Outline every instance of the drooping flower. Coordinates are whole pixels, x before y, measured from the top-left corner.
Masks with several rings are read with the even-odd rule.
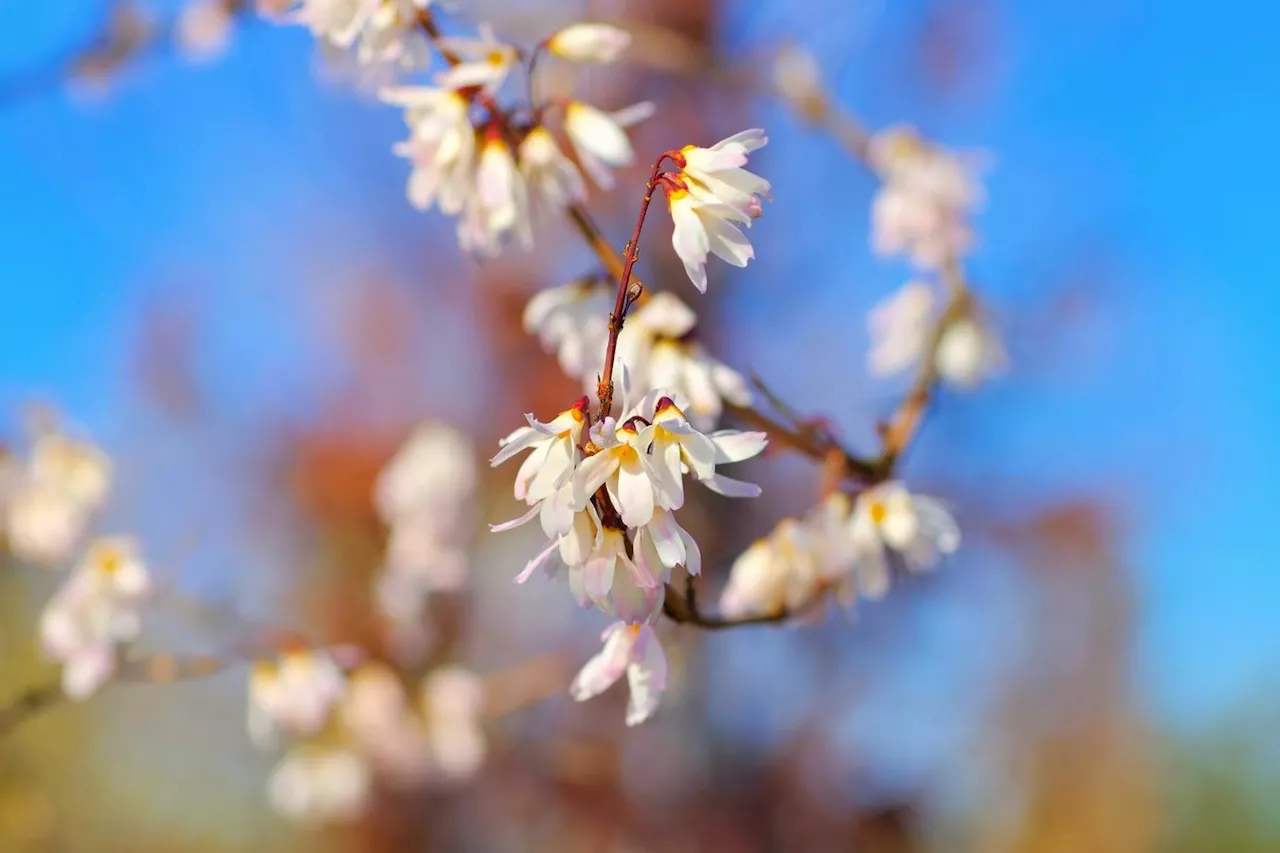
[[[355,751],[347,747],[306,743],[295,746],[287,753],[272,772],[268,785],[268,798],[274,809],[286,817],[308,823],[352,820],[362,814],[373,792],[373,773],[367,761]]]
[[[641,102],[612,113],[606,113],[590,105],[577,101],[571,101],[564,107],[564,129],[580,165],[598,186],[607,189],[613,187],[614,179],[610,170],[623,168],[634,163],[634,152],[625,129],[651,116],[655,106],[650,102]]]
[[[73,699],[84,699],[98,690],[116,671],[118,646],[136,639],[140,629],[139,607],[150,594],[151,582],[135,541],[127,537],[111,537],[98,540],[91,545],[81,563],[46,605],[40,620],[40,638],[45,654],[62,665],[63,691]]]
[[[529,301],[522,316],[525,331],[537,335],[544,349],[555,352],[562,371],[574,378],[592,377],[592,387],[586,390],[594,391],[594,379],[602,364],[608,335],[608,316],[613,306],[615,286],[593,279],[585,279],[541,291]],[[619,350],[623,350],[622,337],[627,336],[635,321],[630,316],[619,340]]]
[[[738,406],[749,406],[752,401],[752,393],[745,378],[727,365],[711,356],[698,341],[660,338],[653,343],[648,360],[647,386],[666,389],[688,398],[691,404],[687,414],[692,424],[702,430],[712,429],[718,423],[726,403]]]
[[[810,602],[821,580],[811,534],[801,522],[793,517],[780,521],[767,537],[757,540],[736,558],[731,568],[730,577],[720,599],[720,609],[725,616],[732,618],[771,615],[798,608]]]
[[[518,53],[515,47],[497,40],[490,25],[483,23],[479,25],[477,38],[449,37],[437,39],[437,48],[458,57],[460,62],[436,74],[435,80],[438,86],[455,90],[476,86],[495,91],[502,85],[518,58]]]
[[[537,193],[551,207],[558,209],[585,198],[586,186],[580,171],[562,151],[552,134],[544,126],[537,126],[528,132],[519,145],[518,154],[521,174],[531,190]]]
[[[754,257],[753,248],[738,226],[747,225],[762,212],[760,198],[769,196],[770,185],[767,181],[744,168],[751,153],[768,143],[763,131],[754,128],[724,139],[707,149],[688,145],[680,151],[679,172],[672,177],[674,187],[668,190],[667,197],[674,224],[673,247],[684,264],[690,279],[700,291],[705,292],[707,284],[705,266],[708,254],[714,254],[734,266],[743,267]]]
[[[545,44],[550,53],[566,60],[580,62],[610,63],[616,61],[629,45],[631,40],[630,34],[624,30],[605,24],[584,22],[570,25],[562,29],[546,40]]]
[[[895,374],[911,368],[923,358],[928,345],[935,312],[936,301],[932,289],[922,281],[911,281],[876,305],[868,315],[868,328],[870,343],[868,358],[868,370],[872,375],[883,376]]]
[[[355,49],[357,59],[362,66],[381,65],[410,69],[424,63],[427,57],[425,38],[418,28],[417,13],[429,5],[430,0],[297,0],[292,4],[271,0],[265,6],[284,7],[285,15],[275,8],[263,9],[265,14],[304,25],[325,45],[341,51]]]
[[[521,465],[516,477],[514,491],[515,498],[533,505],[550,496],[569,481],[577,465],[582,431],[585,425],[589,400],[584,396],[549,422],[544,423],[536,420],[531,414],[525,415],[529,425],[517,429],[500,441],[502,449],[489,461],[494,468],[525,450],[532,451]]]
[[[395,153],[410,160],[413,166],[406,190],[409,202],[418,210],[427,210],[437,203],[444,214],[453,215],[460,213],[475,190],[476,133],[470,118],[470,101],[455,91],[424,86],[383,89],[380,93],[382,101],[405,108],[405,119],[411,134],[409,139],[394,146]]]
[[[445,780],[456,782],[472,777],[480,769],[487,752],[487,741],[481,724],[485,706],[484,682],[475,674],[459,666],[448,666],[436,669],[423,680],[421,688],[421,703],[429,752],[435,772]]]
[[[760,487],[730,478],[716,472],[716,466],[744,460],[760,454],[768,443],[765,433],[724,430],[709,436],[695,429],[682,410],[671,397],[660,390],[650,393],[648,399],[658,398],[653,410],[651,427],[646,428],[646,438],[651,442],[652,468],[657,475],[655,482],[660,507],[677,510],[683,503],[682,471],[687,468],[698,481],[711,490],[728,497],[754,497],[760,495]],[[642,402],[641,411],[648,408]]]
[[[574,509],[583,508],[603,485],[612,504],[619,512],[622,522],[630,529],[646,524],[652,516],[655,504],[655,474],[647,451],[651,438],[646,427],[643,432],[632,419],[616,429],[612,418],[607,418],[591,430],[592,441],[600,450],[582,462],[573,476]]]
[[[849,525],[849,533],[853,564],[859,593],[871,599],[882,597],[889,588],[891,566],[897,562],[912,571],[923,571],[931,568],[943,557],[954,553],[960,545],[960,532],[953,518],[937,499],[911,494],[900,482],[890,481],[870,487],[858,495]]]
[[[935,270],[948,261],[960,258],[972,245],[972,235],[968,220],[972,209],[982,202],[983,193],[974,177],[972,165],[942,149],[924,142],[910,127],[890,127],[876,134],[869,144],[869,158],[883,180],[883,185],[873,202],[872,246],[881,255],[905,254],[917,267]]]
[[[532,247],[533,241],[529,208],[528,190],[510,147],[500,133],[490,130],[482,149],[476,173],[475,193],[468,199],[458,226],[459,243],[463,250],[484,256],[495,255],[512,237],[525,249]]]
[[[262,660],[254,664],[249,679],[247,727],[252,740],[259,746],[273,745],[281,732],[292,736],[316,734],[323,728],[336,704],[342,699],[347,687],[347,679],[340,667],[328,653],[321,649],[295,648],[287,651],[276,661]]]
[[[608,627],[602,635],[604,649],[584,665],[573,681],[570,691],[576,701],[585,701],[604,692],[625,674],[627,678],[630,694],[625,723],[629,726],[638,725],[651,717],[658,707],[668,679],[668,664],[666,655],[651,625],[647,624],[628,624],[620,622]]]

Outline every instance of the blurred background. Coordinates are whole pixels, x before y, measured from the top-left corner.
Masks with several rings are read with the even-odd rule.
[[[535,662],[549,686],[491,725],[490,762],[467,786],[381,800],[363,819],[339,828],[296,827],[271,811],[263,792],[271,761],[244,737],[244,667],[190,684],[117,686],[83,704],[52,707],[0,741],[0,851],[1028,851],[1280,851],[1280,581],[1269,566],[1280,453],[1269,425],[1280,413],[1273,338],[1280,261],[1268,249],[1280,179],[1265,148],[1278,130],[1280,9],[1266,3],[958,0],[668,0],[585,2],[466,0],[451,20],[495,20],[502,35],[530,44],[572,19],[614,20],[680,34],[621,67],[586,74],[578,89],[602,104],[653,98],[660,110],[634,133],[638,157],[762,125],[771,142],[752,162],[774,183],[774,200],[752,233],[758,260],[743,272],[719,266],[708,297],[694,295],[670,252],[649,251],[641,269],[698,307],[705,341],[729,363],[761,376],[803,412],[829,417],[850,445],[866,448],[901,387],[865,379],[866,311],[911,274],[866,249],[873,178],[829,137],[808,128],[776,99],[712,68],[747,68],[787,42],[814,54],[835,99],[874,128],[905,121],[945,145],[988,152],[987,196],[968,274],[1006,336],[1013,368],[1003,381],[940,402],[905,467],[907,481],[955,506],[966,546],[937,573],[897,585],[887,600],[814,627],[742,629],[713,635],[666,625],[674,682],[657,718],[634,730],[622,726],[622,689],[580,706],[564,690],[605,623],[550,583],[509,581],[538,546],[536,534],[487,535],[483,524],[514,516],[509,470],[483,473],[470,591],[435,602],[453,656],[484,675]],[[375,474],[423,418],[460,428],[484,458],[528,410],[549,417],[579,393],[520,324],[530,294],[595,269],[595,259],[561,223],[544,223],[536,252],[477,263],[458,252],[451,221],[404,202],[403,120],[321,60],[307,31],[240,17],[223,54],[205,59],[160,43],[102,74],[64,74],[109,19],[105,0],[9,5],[0,34],[0,272],[0,415],[11,440],[32,404],[46,404],[93,436],[115,459],[119,486],[100,528],[139,535],[165,593],[146,614],[144,648],[207,651],[256,623],[379,648],[368,590],[385,541],[369,499]],[[810,461],[779,454],[744,466],[766,495],[743,510],[702,493],[686,512],[716,586],[744,546],[813,501],[819,472]],[[55,582],[48,573],[9,562],[0,574],[0,701],[52,673],[34,643],[35,621]],[[644,182],[638,169],[590,204],[620,246]],[[646,240],[666,240],[660,216]]]

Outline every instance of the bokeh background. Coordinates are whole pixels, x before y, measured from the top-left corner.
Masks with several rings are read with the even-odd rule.
[[[939,573],[897,586],[888,600],[813,628],[754,628],[714,635],[666,628],[677,677],[657,719],[625,730],[619,692],[579,707],[556,688],[494,723],[491,764],[465,788],[385,802],[352,827],[298,829],[270,811],[262,791],[272,758],[253,751],[244,735],[244,669],[178,686],[123,686],[38,716],[0,743],[0,851],[934,851],[1280,851],[1280,638],[1270,540],[1279,503],[1274,332],[1280,262],[1271,248],[1280,178],[1269,152],[1280,94],[1280,9],[1262,2],[738,0],[459,2],[457,20],[492,18],[503,33],[528,43],[584,15],[669,28],[687,39],[622,69],[586,74],[578,90],[612,105],[652,97],[660,111],[635,134],[641,155],[762,125],[772,141],[757,159],[776,196],[752,234],[759,261],[692,296],[668,252],[644,255],[645,277],[678,290],[700,311],[705,338],[730,363],[760,375],[804,412],[827,415],[852,445],[867,446],[899,387],[865,379],[865,312],[910,273],[866,250],[873,179],[832,140],[807,128],[778,100],[707,67],[741,69],[788,41],[815,54],[837,100],[875,127],[905,120],[944,144],[988,152],[987,192],[969,275],[1005,333],[1014,367],[1004,381],[937,406],[905,469],[910,483],[955,505],[967,544]],[[101,29],[109,4],[96,0],[7,5],[1,37],[0,143],[0,416],[12,436],[35,401],[88,430],[116,459],[121,484],[102,529],[140,535],[168,592],[149,613],[144,645],[169,651],[211,649],[251,624],[279,624],[377,648],[367,590],[383,539],[368,499],[373,477],[417,421],[433,417],[465,430],[483,456],[527,411],[558,412],[575,388],[519,326],[528,295],[595,267],[569,229],[548,222],[535,254],[478,263],[460,255],[445,217],[414,212],[403,200],[406,165],[390,154],[403,120],[320,61],[307,32],[245,18],[223,56],[202,63],[162,45],[92,83],[51,74]],[[484,674],[536,661],[560,687],[594,648],[602,616],[578,611],[554,584],[510,585],[536,538],[478,533],[472,592],[441,603],[456,657]],[[689,510],[716,583],[741,547],[813,501],[817,473],[810,462],[778,455],[748,466],[767,494],[747,508],[705,498]],[[0,577],[0,697],[49,674],[33,643],[35,619],[55,581],[38,570],[6,564]],[[620,244],[644,180],[637,171],[591,205]],[[481,522],[511,517],[508,470],[483,480]]]

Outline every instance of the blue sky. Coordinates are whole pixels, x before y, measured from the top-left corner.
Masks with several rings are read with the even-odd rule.
[[[973,274],[1012,324],[1016,358],[1031,369],[988,398],[1008,413],[997,430],[978,437],[1003,476],[1025,475],[1065,489],[1122,481],[1141,619],[1141,686],[1171,720],[1196,719],[1275,679],[1280,656],[1274,604],[1280,592],[1269,540],[1280,498],[1274,424],[1280,413],[1273,326],[1280,313],[1280,264],[1270,235],[1280,222],[1280,173],[1269,149],[1279,130],[1280,8],[1263,2],[991,2],[980,4],[989,42],[979,42],[955,91],[944,96],[923,83],[907,57],[927,3],[864,3],[840,26],[792,5],[762,0],[731,12],[731,37],[749,44],[781,30],[813,47],[844,100],[877,125],[906,118],[948,144],[987,148],[995,155]],[[422,222],[402,209],[403,167],[387,151],[401,131],[398,117],[315,81],[309,45],[301,32],[256,27],[238,37],[231,57],[210,67],[151,61],[101,105],[52,94],[0,111],[0,251],[7,281],[0,344],[0,407],[39,393],[52,398],[110,443],[127,383],[128,345],[143,306],[185,275],[210,306],[206,378],[227,400],[224,417],[276,407],[282,391],[306,406],[309,373],[324,370],[323,351],[290,328],[300,252],[327,287],[377,253],[402,259],[393,273],[409,277]],[[871,185],[831,147],[813,142],[774,106],[761,108],[778,152],[803,143],[810,158],[797,164],[771,153],[777,212],[796,219],[790,237],[829,245],[833,209],[865,234],[864,202]],[[0,34],[0,73],[23,68],[77,40],[98,3],[22,4]],[[785,300],[758,283],[730,308],[742,330],[760,329],[784,312],[849,306],[830,261],[817,252],[795,254],[789,273],[815,283],[813,292]],[[1043,309],[1046,291],[1087,276],[1099,315],[1045,356],[1018,326],[1019,312]],[[862,258],[850,268],[869,285],[851,300],[863,308],[901,279],[906,271]],[[753,356],[786,378],[785,339],[764,337]],[[926,444],[921,465],[943,452]],[[1049,381],[1033,370],[1049,357]],[[815,193],[830,205],[804,204]]]

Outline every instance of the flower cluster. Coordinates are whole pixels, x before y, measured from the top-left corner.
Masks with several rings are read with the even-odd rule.
[[[151,592],[151,581],[135,542],[126,536],[99,539],[91,544],[81,562],[48,602],[40,617],[39,636],[45,655],[62,665],[62,688],[67,697],[78,700],[88,698],[115,674],[120,646],[137,638],[140,630],[139,608]]]
[[[883,182],[873,202],[872,248],[881,255],[905,255],[921,269],[936,269],[963,256],[973,243],[968,214],[983,200],[982,190],[974,178],[972,165],[959,157],[924,141],[910,127],[894,126],[873,135],[867,156]]]
[[[263,14],[281,21],[305,26],[326,49],[335,53],[352,52],[361,67],[375,69],[412,70],[426,64],[429,58],[427,41],[419,26],[418,14],[430,5],[430,0],[259,0],[258,7]]]
[[[471,446],[461,434],[444,424],[428,423],[419,426],[379,475],[375,489],[375,507],[389,530],[386,556],[375,581],[375,603],[390,633],[390,644],[401,660],[415,663],[427,650],[432,639],[426,617],[427,600],[432,593],[457,591],[467,583],[473,500],[476,486],[475,458]]]
[[[661,649],[649,626],[662,610],[665,585],[678,565],[694,576],[701,571],[701,554],[695,541],[673,515],[683,504],[685,474],[713,490],[735,498],[758,495],[757,486],[724,477],[717,467],[756,456],[766,445],[765,435],[728,430],[706,434],[693,427],[675,398],[656,390],[630,406],[624,401],[621,418],[607,417],[588,427],[589,405],[586,397],[545,424],[528,415],[528,424],[502,439],[502,450],[490,460],[495,466],[528,451],[516,477],[514,496],[530,507],[523,516],[492,528],[505,531],[537,518],[550,544],[527,564],[516,580],[524,583],[539,567],[551,575],[566,573],[572,594],[581,606],[595,606],[622,623],[606,635],[608,666],[596,661],[577,683],[574,693],[580,700],[596,694],[611,682],[606,675],[636,667],[631,685],[642,683],[652,694],[635,694],[627,723],[635,725],[654,711],[664,679],[659,677]]]
[[[411,136],[394,150],[413,164],[406,192],[411,205],[423,211],[436,206],[445,214],[458,217],[457,236],[464,251],[490,257],[512,243],[528,249],[533,243],[532,214],[537,205],[559,210],[586,198],[586,175],[600,187],[612,186],[612,171],[632,164],[635,155],[625,129],[651,115],[652,104],[642,103],[611,113],[574,99],[527,105],[535,120],[516,124],[495,96],[522,54],[514,47],[496,39],[489,27],[482,27],[478,38],[438,38],[435,45],[451,63],[435,75],[433,84],[384,88],[381,99],[403,108]],[[573,62],[612,62],[619,57],[631,39],[626,32],[603,24],[576,24],[561,30],[536,48]],[[570,158],[546,118],[560,114],[561,135],[577,160]]]
[[[364,662],[348,675],[325,650],[301,648],[286,651],[279,659],[257,662],[249,679],[249,733],[259,747],[273,747],[285,736],[289,747],[271,775],[268,793],[272,804],[285,815],[308,821],[341,820],[361,814],[378,784],[397,790],[414,790],[426,785],[445,785],[468,779],[480,769],[487,746],[480,724],[484,698],[482,683],[473,673],[454,666],[436,669],[423,678],[417,699],[411,698],[395,672],[376,662]]]
[[[112,476],[112,464],[106,455],[90,442],[76,439],[57,431],[46,431],[36,437],[25,460],[6,458],[0,497],[9,548],[18,559],[46,566],[62,563],[68,559],[109,495]]]
[[[692,309],[670,292],[646,293],[628,316],[617,342],[616,360],[625,368],[632,387],[642,394],[662,387],[690,401],[686,413],[696,428],[703,430],[715,429],[726,403],[743,407],[752,404],[752,391],[743,376],[708,353],[703,345],[692,337],[698,319]],[[608,321],[616,286],[601,282],[581,281],[542,291],[530,300],[524,314],[524,329],[537,335],[545,349],[555,352],[563,372],[583,381],[585,391],[593,391],[607,345]]]
[[[892,480],[863,490],[853,501],[845,493],[835,492],[801,519],[784,518],[769,535],[753,544],[736,559],[720,603],[723,614],[733,618],[782,614],[802,615],[811,607],[816,613],[825,593],[833,592],[842,605],[850,608],[859,597],[875,600],[887,593],[892,569],[898,567],[915,572],[930,569],[944,556],[954,553],[960,542],[959,530],[949,512],[936,499],[912,494],[900,483]]]
[[[1001,372],[1008,363],[1004,348],[997,333],[975,312],[970,301],[956,317],[939,317],[940,301],[930,284],[913,280],[874,307],[869,315],[868,327],[871,346],[868,355],[868,369],[873,375],[888,376],[911,369],[931,357],[939,377],[957,387],[972,388],[985,379]]]

